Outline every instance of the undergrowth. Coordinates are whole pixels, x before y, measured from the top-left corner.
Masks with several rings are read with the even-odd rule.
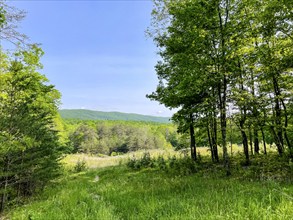
[[[145,152],[141,157],[131,157],[126,164],[130,169],[139,170],[146,168],[150,168],[162,170],[167,173],[171,173],[177,175],[188,175],[193,173],[197,173],[208,176],[211,175],[221,177],[225,172],[224,168],[221,161],[217,163],[213,163],[208,156],[202,156],[196,161],[192,160],[188,155],[177,155],[168,156],[160,155],[157,157],[151,157],[149,153]],[[293,162],[287,157],[280,157],[276,154],[267,155],[255,155],[251,158],[249,166],[242,162],[243,155],[239,154],[230,158],[230,165],[233,178],[239,178],[253,181],[258,180],[262,181],[265,180],[270,180],[288,182],[293,182]]]

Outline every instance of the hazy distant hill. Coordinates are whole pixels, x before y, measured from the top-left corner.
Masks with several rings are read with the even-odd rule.
[[[79,109],[62,109],[64,110],[59,110],[59,112],[62,118],[67,119],[71,119],[92,120],[113,120],[134,121],[140,121],[153,122],[166,123],[170,123],[169,118],[167,117],[160,117],[143,115],[130,113],[112,112],[106,112],[89,110]]]

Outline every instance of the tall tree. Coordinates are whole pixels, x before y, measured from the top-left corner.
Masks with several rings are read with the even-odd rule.
[[[59,171],[59,163],[58,161],[61,156],[61,147],[56,129],[54,120],[58,113],[57,108],[59,102],[60,94],[53,86],[48,84],[47,78],[36,71],[41,67],[39,60],[43,53],[41,49],[33,45],[29,51],[19,51],[15,53],[14,57],[4,57],[2,52],[3,62],[0,63],[0,86],[0,153],[1,174],[0,179],[0,209],[2,212],[8,200],[12,200],[18,197],[32,194],[34,191],[43,187],[47,181],[55,177]]]
[[[159,9],[164,8],[163,13],[169,15],[167,31],[156,32],[154,38],[161,50],[160,54],[163,59],[159,64],[160,68],[157,72],[161,79],[161,83],[156,92],[161,95],[157,100],[165,104],[167,95],[171,94],[172,100],[180,100],[180,104],[174,107],[185,107],[189,108],[204,102],[208,97],[213,97],[215,102],[217,102],[220,115],[221,135],[223,154],[227,175],[230,175],[229,164],[229,158],[227,150],[226,131],[227,124],[226,119],[227,97],[230,68],[226,59],[230,53],[228,42],[230,35],[229,17],[230,9],[229,1],[214,1],[210,2],[194,1],[160,1],[156,4],[162,3]],[[163,83],[164,79],[167,82],[165,88]],[[215,107],[209,107],[216,112]],[[157,16],[159,12],[154,14]],[[196,100],[193,104],[192,100]],[[217,96],[215,101],[215,95]]]
[[[290,88],[292,88],[292,82],[293,54],[292,50],[293,40],[293,33],[292,29],[293,19],[293,7],[292,1],[267,1],[262,7],[264,8],[259,13],[258,22],[262,24],[259,28],[259,35],[261,40],[261,44],[258,49],[260,66],[262,73],[262,90],[272,97],[273,102],[271,103],[273,111],[270,123],[270,129],[273,135],[279,154],[282,155],[285,148],[285,142],[289,149],[292,149],[292,145],[287,133],[288,123],[288,118],[287,105],[292,95]]]

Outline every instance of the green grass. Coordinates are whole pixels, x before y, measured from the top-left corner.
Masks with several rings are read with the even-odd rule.
[[[128,161],[129,158],[136,157],[138,158],[142,156],[146,151],[142,150],[143,151],[129,152],[131,153],[115,156],[110,156],[104,155],[98,156],[79,153],[75,154],[70,154],[63,158],[62,162],[67,169],[72,169],[78,162],[79,161],[85,161],[87,167],[91,169],[100,168],[119,165],[124,164]],[[157,157],[160,155],[164,155],[165,157],[175,155],[180,155],[180,153],[173,150],[162,150],[157,149],[153,150],[149,150],[146,152],[149,152],[152,157]]]
[[[273,181],[256,181],[246,180],[236,177],[229,178],[204,172],[200,172],[189,176],[180,176],[154,169],[143,169],[139,171],[134,171],[124,166],[108,167],[90,170],[86,172],[75,174],[68,174],[45,189],[44,193],[40,195],[26,205],[15,209],[7,214],[7,219],[71,219],[100,219],[104,220],[117,219],[233,219],[292,219],[293,213],[293,183],[284,183]],[[98,175],[99,181],[95,180]]]
[[[160,156],[162,156],[165,158],[170,157],[174,155],[178,157],[182,156],[184,155],[184,151],[175,151],[171,149],[167,150],[167,149],[162,150],[160,149],[154,149],[152,150],[146,150],[148,151],[142,150],[141,151],[129,152],[129,153],[116,156],[110,156],[104,155],[98,156],[79,153],[74,154],[70,154],[63,158],[62,162],[66,168],[71,169],[79,162],[77,161],[85,161],[87,167],[92,169],[113,166],[115,166],[126,163],[128,159],[135,157],[136,158],[140,158],[145,152],[149,152],[152,158],[156,158]],[[205,156],[209,156],[210,153],[208,148],[204,147],[202,147],[197,149],[197,152],[201,154],[199,155]],[[189,149],[186,149],[186,153],[190,154],[189,153]],[[236,150],[238,149],[234,149],[234,152],[240,152]]]

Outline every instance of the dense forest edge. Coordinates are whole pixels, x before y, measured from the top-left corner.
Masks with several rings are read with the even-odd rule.
[[[157,62],[156,70],[159,81],[156,91],[146,96],[152,100],[155,100],[170,108],[180,108],[172,117],[174,122],[178,124],[179,131],[183,133],[189,132],[193,158],[197,161],[195,128],[203,129],[207,131],[212,158],[215,162],[219,161],[219,153],[218,146],[221,145],[226,174],[230,176],[230,159],[228,151],[228,121],[233,122],[241,136],[246,163],[249,166],[252,154],[260,154],[260,142],[263,141],[263,154],[267,153],[266,139],[270,136],[280,156],[285,155],[289,158],[293,159],[293,149],[292,145],[293,135],[293,108],[292,95],[293,78],[292,23],[293,5],[291,1],[213,1],[209,2],[197,1],[159,1],[155,1],[152,17],[152,24],[148,31],[150,37],[152,37],[157,46],[162,60]]]
[[[290,219],[293,214],[293,144],[293,5],[291,0],[261,2],[252,0],[240,1],[200,1],[154,0],[151,26],[147,32],[157,45],[161,59],[155,67],[159,82],[155,91],[147,96],[171,109],[179,109],[170,119],[134,114],[96,112],[88,110],[59,110],[61,94],[40,71],[42,67],[41,60],[44,53],[39,44],[29,44],[27,36],[17,31],[17,25],[25,16],[24,12],[8,5],[5,1],[0,0],[0,39],[16,45],[15,52],[0,48],[0,218],[15,219],[51,218],[78,219],[130,219],[137,216],[141,219],[152,218],[207,218]]]

